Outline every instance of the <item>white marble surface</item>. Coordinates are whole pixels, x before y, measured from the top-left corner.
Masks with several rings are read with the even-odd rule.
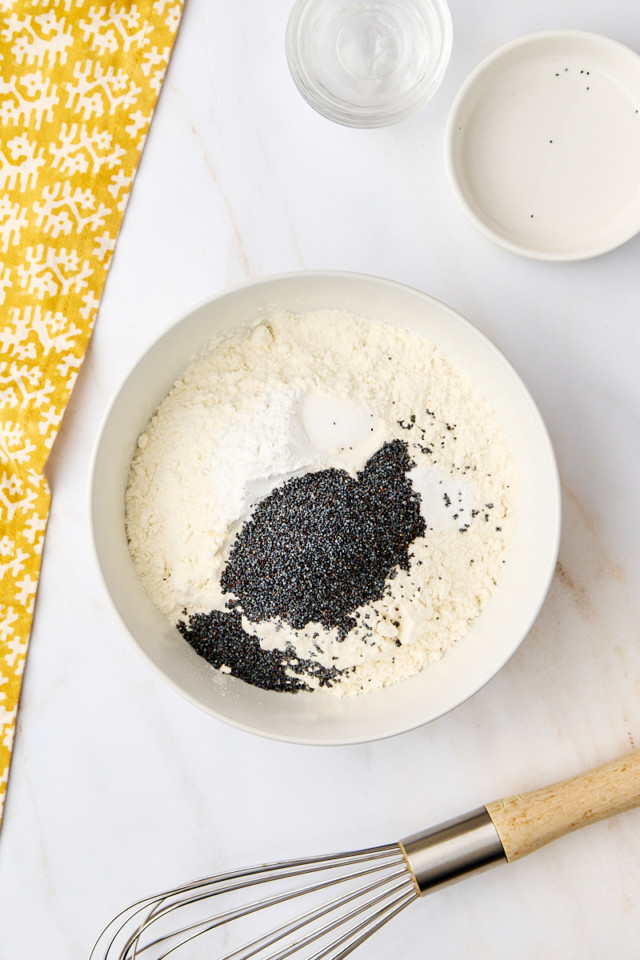
[[[391,840],[496,798],[574,773],[640,745],[639,357],[640,236],[606,256],[579,264],[549,264],[516,257],[492,245],[466,221],[447,187],[443,161],[443,130],[454,95],[472,68],[502,43],[534,30],[568,26],[606,34],[640,51],[640,10],[635,0],[567,0],[451,2],[455,35],[452,59],[441,90],[425,109],[398,126],[376,131],[343,129],[318,116],[301,100],[288,75],[282,42],[290,0],[251,1],[188,0],[176,48],[126,216],[93,340],[49,467],[54,497],[0,845],[0,958],[84,958],[102,923],[129,901],[175,882],[259,860],[344,849]],[[392,740],[345,748],[309,748],[265,741],[221,725],[181,699],[150,671],[122,633],[106,603],[90,548],[87,491],[91,451],[107,402],[135,354],[179,314],[231,284],[279,272],[325,268],[362,271],[408,283],[450,304],[491,337],[518,369],[539,405],[556,448],[564,494],[563,536],[557,573],[539,619],[513,659],[479,694],[443,719]],[[412,960],[614,958],[637,957],[640,913],[640,812],[635,811],[577,833],[518,863],[475,878],[414,905],[355,955]]]

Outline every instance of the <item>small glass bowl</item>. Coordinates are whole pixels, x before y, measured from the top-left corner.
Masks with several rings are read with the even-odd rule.
[[[401,120],[425,104],[438,88],[448,64],[452,43],[452,22],[446,0],[297,0],[290,14],[286,34],[286,55],[291,74],[303,98],[323,116],[347,126],[367,128],[385,126]]]

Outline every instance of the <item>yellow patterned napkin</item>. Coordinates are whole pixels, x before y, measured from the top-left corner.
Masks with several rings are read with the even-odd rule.
[[[0,820],[5,796],[22,675],[26,659],[50,497],[43,471],[92,329],[116,239],[180,19],[182,0],[114,0],[0,0]]]

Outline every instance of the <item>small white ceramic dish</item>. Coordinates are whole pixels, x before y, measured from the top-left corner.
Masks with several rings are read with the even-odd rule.
[[[539,413],[521,380],[497,349],[469,323],[447,307],[420,292],[386,280],[344,273],[301,273],[270,278],[228,291],[187,314],[151,345],[127,376],[106,414],[93,459],[91,489],[92,532],[98,563],[117,616],[147,661],[179,692],[213,716],[248,731],[281,740],[310,744],[341,744],[374,740],[407,731],[447,712],[481,688],[508,660],[530,628],[545,597],[555,567],[560,531],[560,493],[553,451]],[[287,694],[264,691],[216,671],[196,653],[150,601],[136,573],[128,549],[125,528],[125,491],[137,437],[174,382],[202,346],[215,336],[268,315],[275,308],[301,312],[322,309],[343,309],[423,333],[473,380],[497,412],[511,444],[520,474],[517,529],[499,589],[470,630],[444,657],[417,676],[396,685],[358,697],[339,699],[320,689],[313,693]]]
[[[620,43],[598,35],[577,31],[551,31],[526,36],[499,49],[476,68],[460,89],[451,110],[446,133],[446,165],[452,189],[463,210],[480,231],[500,245],[516,253],[544,260],[579,260],[604,253],[627,241],[640,230],[640,57]]]

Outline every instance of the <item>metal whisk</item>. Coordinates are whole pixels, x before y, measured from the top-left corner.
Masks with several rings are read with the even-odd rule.
[[[283,960],[290,957],[311,960],[341,960],[421,895],[500,862],[512,861],[575,829],[640,805],[640,751],[597,769],[544,788],[499,801],[399,842],[350,853],[273,863],[205,878],[140,901],[123,911],[105,928],[92,949],[89,960],[161,960],[174,955],[223,960]],[[266,896],[246,903],[243,895],[249,888],[265,885]],[[307,905],[292,917],[290,907],[300,901]],[[233,941],[230,931],[235,920],[240,939]],[[217,932],[221,937],[214,952],[212,940]]]

